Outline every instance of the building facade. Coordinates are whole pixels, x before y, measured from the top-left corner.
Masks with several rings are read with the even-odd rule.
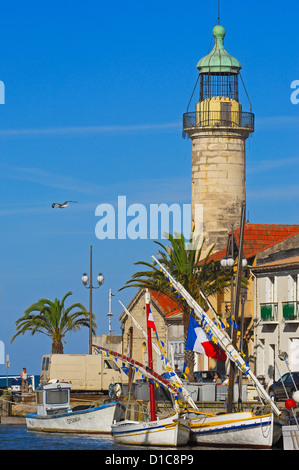
[[[255,224],[247,222],[244,228],[244,238],[243,255],[246,260],[246,264],[242,271],[242,277],[247,278],[247,287],[241,289],[239,311],[239,317],[235,319],[238,330],[238,347],[241,347],[252,370],[264,380],[269,382],[274,373],[274,352],[276,357],[282,346],[278,342],[282,338],[280,330],[286,331],[296,324],[295,320],[286,326],[282,315],[278,315],[277,308],[278,284],[280,292],[280,297],[284,295],[282,302],[287,302],[291,299],[296,300],[294,296],[297,288],[295,283],[296,277],[281,276],[268,278],[263,274],[268,265],[284,264],[289,259],[295,259],[299,254],[299,225]],[[232,278],[232,286],[222,295],[218,295],[217,299],[211,299],[214,309],[224,322],[228,323],[232,317],[235,288],[236,267],[238,259],[240,236],[239,228],[228,234],[226,247],[210,256],[216,263],[220,263],[224,259],[233,259],[231,266],[226,268],[230,271]],[[273,303],[273,318],[266,323],[260,321],[260,301],[263,305],[263,316]],[[296,331],[290,338],[296,339]],[[270,334],[276,324],[275,333]],[[259,301],[257,301],[257,292],[259,292]],[[280,366],[285,370],[285,364]],[[266,336],[260,334],[267,332]],[[296,345],[294,340],[292,348]],[[267,367],[265,360],[267,354]]]
[[[256,330],[255,333],[256,337],[255,341],[256,347],[256,372],[257,376],[262,378],[267,384],[271,384],[274,380],[278,380],[280,376],[288,371],[285,361],[280,360],[279,355],[283,352],[287,353],[289,366],[292,371],[299,371],[299,256],[266,263],[252,269],[255,277],[255,297],[254,302]]]

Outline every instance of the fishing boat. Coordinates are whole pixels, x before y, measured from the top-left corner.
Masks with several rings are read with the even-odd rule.
[[[271,448],[279,440],[281,433],[282,421],[276,418],[273,413],[256,415],[250,411],[246,411],[217,415],[200,413],[195,411],[185,412],[189,419],[190,426],[191,430],[190,435],[190,441],[191,443],[203,446],[227,447],[234,448],[257,448],[264,449]]]
[[[210,415],[201,413],[197,410],[191,412],[186,412],[186,416],[188,416],[190,425],[190,440],[196,444],[235,447],[257,447],[266,448],[271,447],[278,441],[282,434],[282,427],[287,424],[280,411],[272,399],[250,369],[249,365],[245,362],[242,356],[233,345],[231,339],[226,332],[209,301],[199,289],[201,295],[214,315],[214,321],[210,319],[208,315],[179,282],[171,276],[162,264],[153,256],[151,256],[170,283],[171,287],[181,296],[185,299],[194,314],[198,319],[202,328],[206,331],[210,338],[213,338],[226,354],[230,361],[234,362],[238,369],[248,377],[254,384],[259,397],[264,405],[266,404],[271,407],[271,412],[263,415],[256,415],[249,411],[231,413],[227,413],[220,415]]]
[[[184,445],[189,442],[190,432],[190,426],[188,417],[182,415],[177,401],[178,390],[160,375],[153,371],[151,329],[155,330],[154,321],[150,311],[150,296],[147,290],[145,295],[146,313],[147,317],[148,363],[147,367],[132,359],[108,350],[108,354],[112,354],[115,357],[119,357],[138,369],[142,372],[143,376],[149,378],[150,403],[150,412],[149,417],[143,416],[141,420],[121,420],[112,424],[112,435],[118,443],[130,445],[163,446],[170,446],[175,447]],[[156,417],[155,405],[154,382],[166,387],[174,395],[175,407],[175,411],[171,416],[160,419]],[[104,348],[97,347],[103,350]]]
[[[54,380],[47,384],[36,389],[37,409],[37,413],[29,413],[25,415],[27,429],[31,431],[59,432],[68,433],[96,433],[111,434],[111,425],[122,417],[125,410],[124,406],[117,402],[111,402],[97,406],[91,407],[81,406],[70,409],[70,395],[71,383],[64,383]]]
[[[190,428],[189,422],[187,418],[182,416],[178,413],[175,414],[167,418],[148,421],[142,421],[124,420],[112,425],[112,435],[118,443],[133,445],[160,446],[170,446],[175,447],[185,445],[189,442]]]

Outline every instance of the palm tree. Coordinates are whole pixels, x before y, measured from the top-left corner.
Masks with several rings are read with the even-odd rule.
[[[68,331],[78,331],[82,327],[89,327],[90,324],[89,313],[81,303],[75,303],[65,309],[65,300],[73,293],[68,291],[60,302],[56,297],[54,301],[42,298],[25,310],[24,315],[16,321],[16,326],[17,332],[11,340],[11,344],[17,336],[24,335],[26,331],[31,331],[31,336],[37,332],[42,333],[51,338],[52,342],[52,354],[63,354],[63,339]],[[92,320],[92,325],[93,333],[95,334],[96,325],[94,321],[95,317],[93,313]]]
[[[202,259],[204,240],[199,245],[199,239],[196,240],[190,239],[187,244],[183,234],[174,236],[169,234],[167,237],[171,244],[166,246],[156,240],[155,242],[160,248],[156,257],[157,259],[177,281],[179,281],[182,285],[197,302],[205,309],[208,309],[203,299],[199,292],[199,287],[206,297],[223,292],[230,284],[230,278],[227,273],[217,267],[214,261],[209,258],[214,247],[210,248],[206,256]],[[188,332],[189,318],[192,311],[186,301],[176,293],[155,262],[150,263],[139,261],[135,265],[142,265],[150,269],[134,273],[130,279],[120,290],[130,287],[147,288],[151,290],[162,292],[174,300],[181,306],[183,313],[184,341],[186,342]],[[185,351],[185,363],[189,370],[188,379],[193,381],[194,363],[194,353],[191,351]]]

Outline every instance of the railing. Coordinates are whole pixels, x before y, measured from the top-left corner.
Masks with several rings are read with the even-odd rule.
[[[263,303],[261,304],[260,305],[260,312],[261,320],[264,321],[277,321],[278,317],[278,304],[276,303]]]
[[[282,305],[283,316],[284,320],[298,320],[299,318],[299,302],[292,301],[294,302],[283,302]]]
[[[4,379],[7,387],[10,387],[12,379],[20,379],[20,375],[7,375],[3,376],[0,376],[0,380],[4,382]],[[31,380],[32,391],[35,391],[35,376],[33,375],[29,376],[28,375],[28,379],[32,379]],[[29,381],[30,383],[30,380]]]
[[[183,115],[183,130],[185,131],[190,128],[209,127],[220,127],[241,128],[248,129],[249,133],[254,131],[254,114],[249,112],[229,111],[198,111],[196,112],[188,112]]]

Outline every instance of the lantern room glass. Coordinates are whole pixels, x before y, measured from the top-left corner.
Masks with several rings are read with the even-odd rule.
[[[229,73],[210,73],[206,74],[200,74],[200,101],[214,97],[226,97],[234,100],[239,102],[238,79],[238,75]]]

